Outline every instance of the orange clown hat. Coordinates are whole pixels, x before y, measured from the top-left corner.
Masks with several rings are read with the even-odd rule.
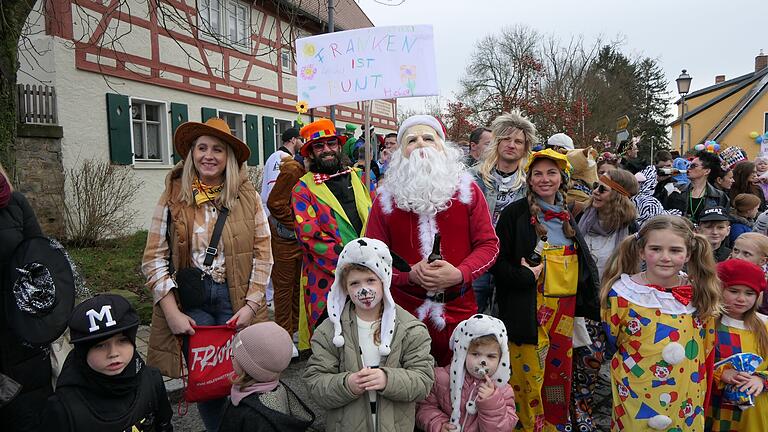
[[[302,137],[305,141],[300,150],[300,154],[306,158],[311,152],[311,147],[313,143],[321,141],[327,141],[333,139],[338,139],[340,147],[344,145],[347,139],[345,135],[339,136],[337,133],[334,123],[328,119],[320,119],[301,128],[300,133]]]

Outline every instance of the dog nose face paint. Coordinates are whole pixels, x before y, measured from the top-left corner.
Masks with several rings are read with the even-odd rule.
[[[357,308],[368,310],[378,308],[382,301],[383,297],[383,286],[381,280],[371,271],[365,271],[354,269],[349,271],[346,282],[347,292],[350,298]]]
[[[497,342],[483,344],[473,344],[468,351],[465,363],[466,372],[473,377],[477,379],[485,379],[486,376],[494,374],[499,366],[500,356],[500,348]]]

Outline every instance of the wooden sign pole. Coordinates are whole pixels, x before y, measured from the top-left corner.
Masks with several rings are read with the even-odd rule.
[[[371,109],[372,101],[366,100],[364,103],[364,129],[365,151],[365,157],[366,191],[370,190],[371,178],[372,138],[370,131],[371,115]]]

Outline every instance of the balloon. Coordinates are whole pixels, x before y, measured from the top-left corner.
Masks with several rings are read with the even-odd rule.
[[[697,151],[701,151],[705,149],[705,148],[704,144],[698,144],[694,146],[694,149]]]
[[[710,152],[714,152],[714,145],[710,144],[708,146],[707,144],[706,150]]]
[[[750,138],[755,139],[761,134],[757,133],[759,132],[753,131],[749,134]]]
[[[714,150],[717,152],[719,152],[721,148],[719,144],[715,143],[714,146]]]
[[[757,144],[762,144],[763,141],[763,137],[762,136],[758,136],[755,140]]]

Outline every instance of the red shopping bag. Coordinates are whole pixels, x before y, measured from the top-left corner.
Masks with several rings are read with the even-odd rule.
[[[189,337],[189,344],[187,360],[188,372],[188,382],[183,398],[188,402],[201,402],[224,397],[230,394],[234,374],[231,355],[233,342],[236,332],[235,325],[219,325],[217,326],[192,326],[196,333]]]

